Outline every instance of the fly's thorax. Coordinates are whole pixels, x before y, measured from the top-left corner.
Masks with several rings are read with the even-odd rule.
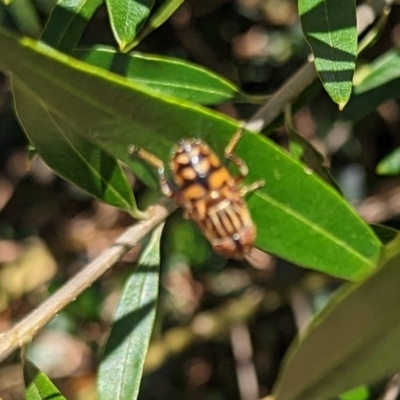
[[[206,198],[211,192],[216,191],[227,185],[234,185],[234,181],[227,169],[223,166],[215,153],[204,143],[198,139],[181,140],[178,145],[174,148],[171,159],[171,169],[174,181],[182,197],[186,201],[193,201]]]

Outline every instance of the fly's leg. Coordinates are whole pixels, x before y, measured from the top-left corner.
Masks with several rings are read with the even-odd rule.
[[[175,197],[166,178],[165,173],[165,169],[163,161],[158,158],[152,154],[141,148],[135,145],[131,145],[128,150],[129,154],[137,156],[151,165],[157,168],[159,179],[160,187],[163,194],[168,197]]]
[[[229,142],[225,150],[225,157],[236,165],[239,171],[239,175],[235,181],[239,184],[247,175],[249,171],[248,167],[244,160],[234,154],[234,152],[239,142],[243,135],[244,129],[244,125],[242,125],[235,133]],[[264,180],[258,180],[249,185],[241,187],[240,192],[241,196],[244,196],[248,193],[254,191],[263,186],[264,186],[265,182]]]
[[[240,194],[242,197],[246,195],[248,193],[256,190],[264,186],[265,185],[265,181],[262,179],[260,179],[248,185],[245,185],[240,188]]]
[[[243,135],[244,127],[245,126],[241,126],[235,133],[229,142],[225,149],[225,157],[236,165],[239,171],[239,176],[236,180],[237,183],[239,183],[247,176],[248,172],[248,167],[246,163],[240,158],[234,154],[234,152],[239,142]]]

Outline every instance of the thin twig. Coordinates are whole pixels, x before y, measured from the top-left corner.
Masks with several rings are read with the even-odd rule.
[[[43,303],[29,314],[20,322],[7,332],[0,336],[0,362],[32,339],[40,329],[41,329],[49,322],[66,306],[76,299],[76,297],[91,285],[128,251],[139,243],[141,239],[168,216],[177,207],[175,203],[168,199],[163,198],[145,212],[149,215],[148,219],[141,221],[130,227],[107,249],[97,258],[87,265],[77,274]]]
[[[235,359],[236,373],[241,400],[255,400],[259,398],[259,387],[256,370],[253,358],[253,351],[250,332],[248,327],[244,321],[239,321],[231,326],[230,333],[231,343],[234,357]]]
[[[390,379],[384,391],[381,395],[378,400],[395,400],[397,399],[400,392],[400,373],[398,372]]]
[[[282,87],[275,92],[264,106],[259,109],[249,120],[246,124],[246,129],[256,132],[258,132],[275,120],[275,118],[279,116],[286,105],[291,103],[295,99],[316,79],[317,75],[313,63],[309,61],[299,69],[296,73],[285,82]]]

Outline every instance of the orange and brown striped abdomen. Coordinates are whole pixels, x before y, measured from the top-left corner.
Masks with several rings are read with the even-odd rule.
[[[218,253],[234,258],[241,259],[250,251],[254,244],[256,233],[256,229],[246,205],[243,201],[236,202],[225,198],[221,198],[220,202],[209,208],[204,222],[196,221],[203,230],[207,238]],[[192,214],[195,214],[195,208]]]
[[[215,250],[222,255],[233,258],[243,258],[253,246],[256,234],[256,230],[245,202],[241,197],[235,181],[229,172],[221,163],[217,156],[209,148],[206,144],[197,139],[182,140],[175,148],[171,161],[171,168],[178,191],[178,198],[181,205],[186,211],[187,215],[197,223]]]

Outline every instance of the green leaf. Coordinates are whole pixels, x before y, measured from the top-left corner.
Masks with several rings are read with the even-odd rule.
[[[154,4],[154,0],[106,0],[112,30],[115,38],[121,50],[124,50],[133,40],[145,22]]]
[[[84,29],[98,7],[102,4],[102,0],[59,0],[52,12],[47,23],[40,39],[53,47],[65,53],[71,53],[79,42]]]
[[[61,394],[57,388],[45,374],[34,366],[31,362],[25,361],[24,366],[23,372],[26,388],[26,400],[65,400],[65,397],[61,395]]]
[[[387,244],[396,238],[396,237],[399,233],[399,231],[393,228],[387,226],[376,224],[370,224],[371,227],[382,243],[386,245]]]
[[[94,48],[74,51],[74,56],[88,63],[102,68],[128,78],[137,83],[142,84],[159,93],[186,99],[201,104],[218,104],[233,99],[243,100],[245,97],[236,86],[218,75],[204,68],[191,63],[172,58],[138,53],[123,54],[107,47],[94,47]]]
[[[39,16],[35,7],[31,0],[16,0],[8,2],[9,6],[7,8],[21,33],[25,34],[32,37],[37,38],[39,37],[42,29]]]
[[[37,96],[15,78],[13,78],[13,90],[17,115],[27,135],[44,161],[56,172],[65,179],[73,183],[98,199],[116,207],[135,214],[134,201],[132,190],[121,167],[115,159],[77,133],[75,128],[62,119],[48,108]]]
[[[298,4],[300,17],[304,34],[313,52],[315,67],[326,90],[334,102],[338,104],[340,109],[343,109],[350,97],[352,88],[352,81],[355,65],[357,50],[356,10],[354,0],[299,0]]]
[[[344,110],[340,115],[340,119],[355,121],[364,117],[376,109],[382,103],[387,100],[392,98],[396,99],[400,97],[400,50],[394,48],[372,62],[368,71],[360,83],[355,86],[354,91],[348,104]]]
[[[19,39],[0,28],[0,46],[3,50],[0,67],[9,71],[39,96],[43,102],[54,113],[63,115],[80,135],[104,149],[133,168],[138,176],[146,183],[151,183],[149,177],[139,170],[128,150],[132,144],[145,148],[168,164],[171,148],[183,137],[199,137],[209,144],[219,156],[223,156],[225,146],[237,128],[237,122],[221,114],[184,100],[160,95],[126,79],[68,57],[27,38]],[[272,142],[262,136],[245,132],[236,153],[247,162],[250,172],[245,181],[249,183],[259,179],[265,179],[267,185],[248,196],[248,205],[258,229],[256,245],[266,251],[273,253],[294,263],[348,279],[357,279],[373,269],[380,253],[381,244],[370,228],[338,193],[305,166],[299,163]]]
[[[356,388],[342,394],[339,397],[340,400],[369,400],[371,395],[369,388],[365,386],[360,386]]]
[[[292,121],[291,112],[287,109],[285,113],[285,124],[289,139],[289,148],[292,155],[295,159],[304,163],[319,176],[338,191],[340,194],[340,189],[337,185],[332,176],[329,169],[324,164],[325,161],[323,156],[314,148],[310,142],[309,142],[295,130]]]
[[[356,85],[354,90],[356,94],[361,94],[369,91],[376,88],[380,87],[388,82],[395,80],[400,78],[400,49],[392,49],[382,55],[373,61],[369,67],[369,73],[365,75],[363,80],[357,85]]]
[[[399,288],[400,274],[400,239],[398,238],[385,248],[383,266],[364,281],[358,284],[348,284],[335,296],[327,307],[315,318],[306,332],[294,343],[287,356],[275,389],[276,400],[300,400],[327,399],[360,385],[369,385],[400,369],[400,354],[397,350],[400,345],[400,292]]]
[[[149,19],[145,26],[143,28],[138,34],[134,41],[133,41],[129,47],[130,50],[139,43],[154,30],[164,23],[179,7],[185,0],[165,0],[161,5]]]
[[[162,258],[164,265],[169,263],[170,260],[175,261],[177,256],[184,257],[186,262],[193,268],[201,269],[199,267],[206,264],[207,262],[213,255],[210,244],[202,234],[194,222],[183,218],[181,210],[176,210],[168,219],[165,225],[161,244]]]
[[[153,328],[157,304],[159,283],[160,241],[162,226],[158,226],[154,232],[149,243],[138,261],[138,268],[126,282],[116,313],[113,327],[105,348],[104,358],[100,366],[98,383],[100,398],[104,400],[115,400],[136,399],[139,391],[144,362]]]
[[[381,175],[396,175],[400,174],[400,147],[398,147],[380,161],[376,169],[377,173]]]

